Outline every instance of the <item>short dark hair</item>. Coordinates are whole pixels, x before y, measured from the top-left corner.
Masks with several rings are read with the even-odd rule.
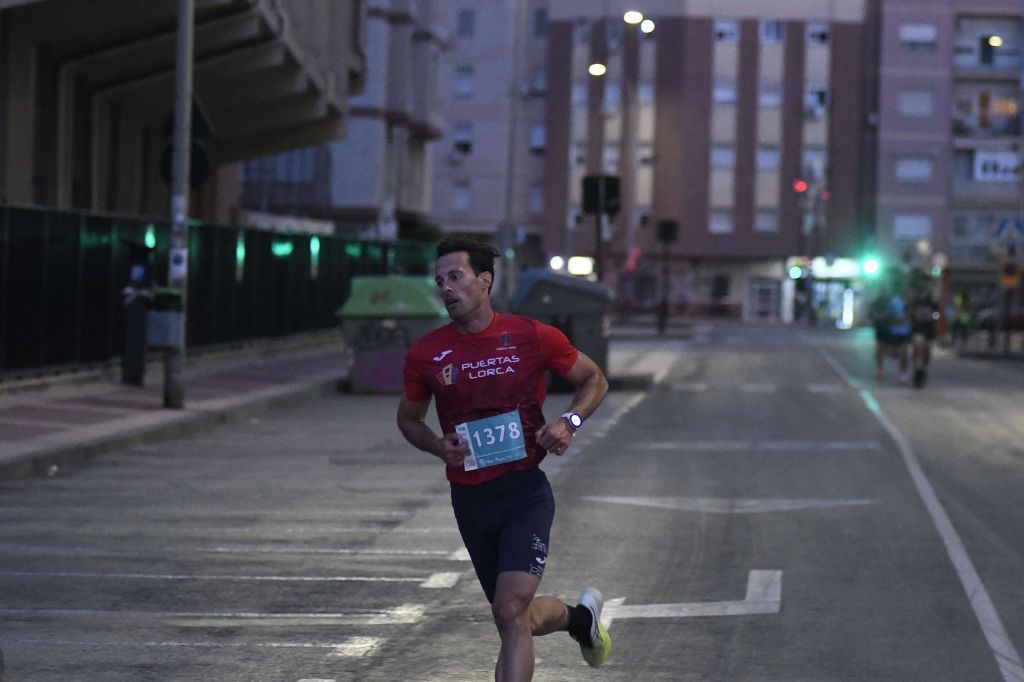
[[[459,252],[467,252],[469,263],[476,276],[488,271],[494,277],[494,260],[501,257],[499,251],[489,244],[471,239],[457,238],[449,238],[440,242],[436,248],[436,256],[439,258],[450,253]]]

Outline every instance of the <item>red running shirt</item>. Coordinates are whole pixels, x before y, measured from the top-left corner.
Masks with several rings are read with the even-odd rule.
[[[547,453],[535,442],[534,433],[546,423],[541,409],[546,396],[546,369],[562,376],[571,371],[579,352],[558,329],[527,317],[496,314],[490,325],[477,334],[458,334],[453,323],[428,333],[412,346],[406,356],[404,372],[405,398],[420,404],[434,397],[439,422],[444,434],[453,433],[455,424],[488,417],[519,409],[528,453],[525,459],[467,472],[460,466],[446,468],[447,479],[454,483],[474,485],[495,479],[510,471],[536,468]]]

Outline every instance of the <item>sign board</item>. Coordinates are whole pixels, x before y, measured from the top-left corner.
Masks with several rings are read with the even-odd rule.
[[[1002,287],[1008,289],[1014,289],[1020,284],[1020,268],[1014,261],[1004,261],[999,268],[999,279]]]
[[[993,151],[979,151],[975,151],[973,175],[975,181],[982,182],[1020,182],[1020,156],[1015,152]]]
[[[996,231],[996,243],[1005,246],[1019,246],[1024,244],[1024,222],[1017,218],[1005,218],[1000,221]]]

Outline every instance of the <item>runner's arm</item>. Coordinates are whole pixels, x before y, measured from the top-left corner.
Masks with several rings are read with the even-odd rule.
[[[410,444],[441,459],[451,466],[461,466],[468,451],[468,445],[460,441],[455,434],[448,434],[442,438],[435,433],[425,422],[430,401],[415,402],[403,396],[400,402],[397,413],[397,425],[403,435]]]
[[[572,367],[564,377],[578,387],[567,411],[578,413],[585,420],[598,408],[608,390],[608,382],[603,372],[588,356],[580,352]],[[537,431],[537,442],[547,450],[561,453],[570,445],[574,432],[560,416]]]

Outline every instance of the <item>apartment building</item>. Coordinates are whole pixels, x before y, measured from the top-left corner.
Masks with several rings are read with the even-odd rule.
[[[592,3],[584,0],[550,0],[549,15],[543,245],[547,253],[593,255],[598,252],[596,217],[582,213],[581,180],[588,174],[619,175],[621,210],[603,231],[606,281],[636,308],[651,308],[667,295],[674,306],[696,312],[722,312],[752,319],[790,319],[800,284],[786,275],[794,258],[814,264],[815,301],[835,317],[857,282],[858,272],[850,265],[871,225],[865,224],[871,177],[862,170],[873,146],[867,113],[873,55],[869,48],[870,7],[863,2],[706,0]],[[625,10],[639,10],[654,21],[650,33],[623,21]],[[666,220],[678,225],[678,240],[668,245],[658,242],[658,224]],[[596,61],[607,65],[603,77],[589,75],[588,66]]]
[[[450,40],[439,80],[446,124],[443,136],[436,149],[433,215],[446,232],[481,236],[495,240],[507,253],[513,247],[520,267],[546,264],[546,249],[540,245],[546,207],[544,200],[546,134],[545,125],[548,70],[546,63],[548,20],[547,0],[447,0],[441,4],[442,20]]]
[[[997,268],[1020,257],[1022,249],[1021,135],[1022,7],[1018,0],[935,0],[925,3],[908,0],[885,0],[881,5],[880,109],[878,113],[877,226],[879,245],[889,260],[943,273],[943,292],[948,301],[954,292],[967,291],[977,305],[991,305],[1002,298]]]

